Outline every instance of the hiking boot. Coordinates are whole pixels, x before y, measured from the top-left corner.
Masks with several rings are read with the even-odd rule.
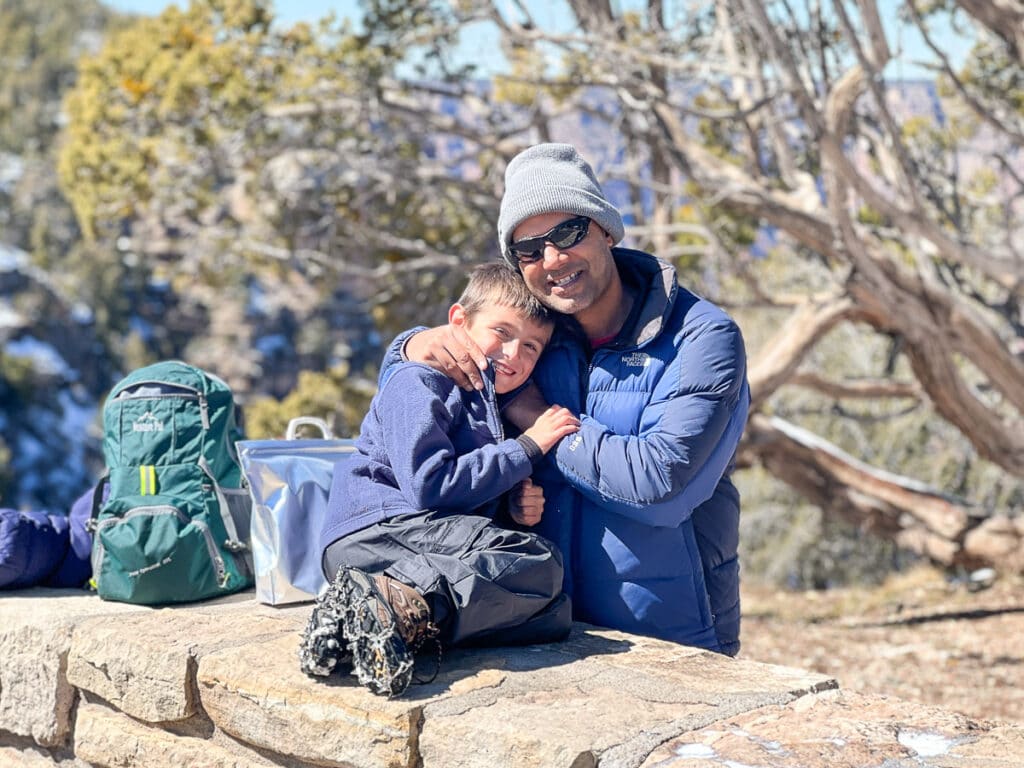
[[[372,576],[354,568],[341,568],[336,582],[346,604],[342,629],[351,655],[353,668],[360,683],[379,694],[395,697],[405,691],[413,678],[413,656],[425,641],[436,637],[438,630],[431,622],[430,609],[423,597],[414,589],[385,575]]]
[[[303,634],[298,652],[301,670],[307,675],[319,677],[329,676],[334,669],[347,669],[351,663],[351,655],[345,643],[342,629],[344,613],[347,609],[336,579],[318,598]]]

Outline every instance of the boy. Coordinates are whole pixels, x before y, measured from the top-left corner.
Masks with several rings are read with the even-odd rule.
[[[412,656],[425,640],[435,638],[448,644],[525,643],[554,641],[568,634],[572,608],[562,590],[562,555],[545,539],[531,532],[500,527],[494,521],[502,495],[527,481],[535,464],[563,437],[579,429],[579,421],[565,408],[553,405],[516,439],[504,439],[498,400],[525,384],[553,330],[553,316],[535,299],[515,272],[500,264],[475,268],[463,295],[449,310],[449,323],[463,327],[491,361],[483,391],[465,392],[446,375],[419,363],[405,363],[390,369],[362,424],[356,455],[336,465],[322,538],[322,566],[330,584],[317,601],[299,651],[304,673],[325,676],[340,662],[351,662],[359,681],[379,694],[396,695],[404,691],[412,678]],[[539,490],[528,487],[513,520],[530,526],[540,518],[527,510],[542,507]]]

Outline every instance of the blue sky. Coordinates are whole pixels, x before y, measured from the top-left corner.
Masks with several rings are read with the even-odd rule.
[[[325,17],[332,9],[341,17],[357,15],[357,0],[287,0],[275,3],[275,16],[287,24],[302,20],[313,21]],[[167,0],[104,0],[104,4],[119,10],[149,15],[156,15],[171,4],[183,8],[188,6],[188,0],[181,0],[174,2]]]
[[[299,21],[317,21],[333,10],[339,17],[357,19],[359,15],[358,0],[274,0],[276,18],[286,26]],[[485,69],[500,67],[501,60],[495,32],[479,25],[463,37],[462,54]],[[915,33],[906,33],[903,38],[889,41],[892,45],[903,48],[907,55],[899,62],[894,62],[886,72],[887,76],[899,79],[931,76],[910,62],[922,45]],[[538,24],[550,28],[565,27],[568,17],[563,4],[549,0],[525,0]],[[119,10],[155,16],[171,4],[186,8],[189,0],[104,0],[105,4]],[[938,30],[934,36],[951,57],[954,65],[961,61],[968,49],[969,41],[948,30]],[[884,19],[893,18],[899,0],[881,0],[880,7]],[[618,0],[619,7],[630,7],[634,0]],[[926,58],[922,53],[915,58]]]

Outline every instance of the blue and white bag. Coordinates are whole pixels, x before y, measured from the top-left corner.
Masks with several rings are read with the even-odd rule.
[[[313,600],[325,582],[321,567],[319,539],[325,516],[334,464],[355,452],[353,439],[334,439],[325,421],[311,417],[300,417],[289,422],[285,440],[243,440],[236,444],[253,503],[251,530],[251,541],[257,599],[264,604],[275,605]],[[295,439],[298,427],[305,424],[317,426],[325,439]]]

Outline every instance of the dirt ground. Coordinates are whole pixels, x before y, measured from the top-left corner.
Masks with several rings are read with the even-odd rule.
[[[1024,579],[1000,578],[985,588],[970,590],[962,583],[951,583],[940,574],[927,568],[895,577],[879,588],[833,590],[826,592],[787,592],[744,583],[743,590],[742,658],[814,670],[835,677],[842,688],[854,692],[884,694],[940,707],[978,718],[1024,722]]]

